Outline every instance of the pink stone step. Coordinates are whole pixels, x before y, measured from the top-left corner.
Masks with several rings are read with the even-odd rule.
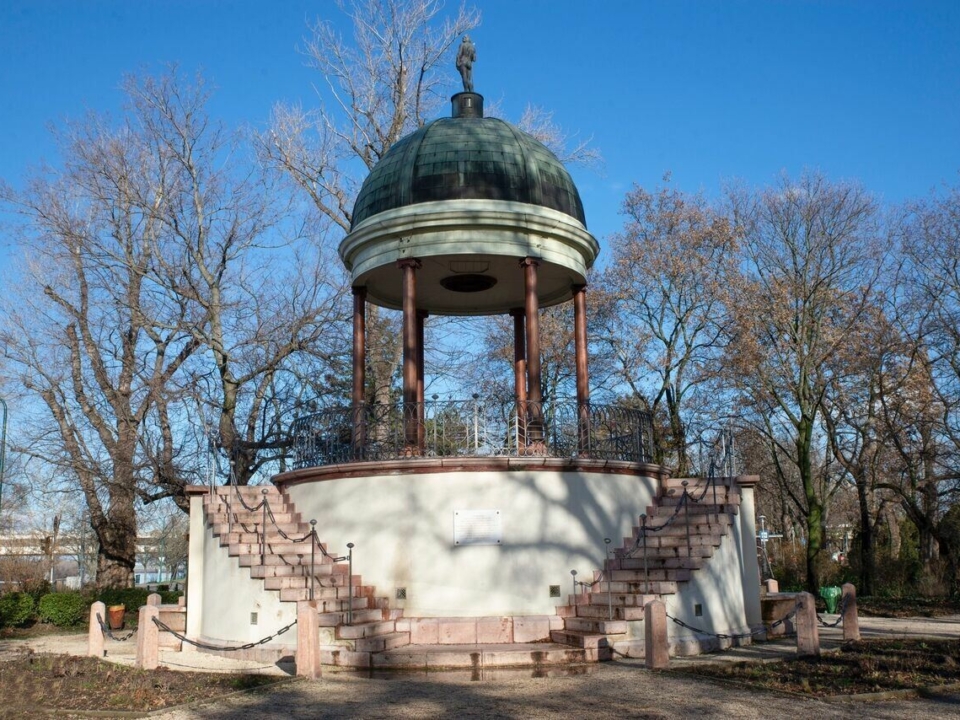
[[[510,644],[424,645],[410,645],[374,654],[370,657],[373,669],[394,670],[415,670],[467,669],[475,673],[495,668],[524,667],[557,667],[597,662],[606,650],[588,649],[547,642],[539,643]]]
[[[594,589],[598,592],[642,592],[647,585],[657,582],[669,582],[676,583],[690,580],[692,573],[688,570],[678,570],[663,568],[651,568],[646,576],[642,570],[613,570],[610,581],[602,580],[595,585]]]
[[[324,608],[323,612],[334,612],[347,609],[350,604],[356,609],[369,609],[371,604],[371,598],[364,596],[356,596],[352,599],[346,598],[320,597],[315,587],[314,598]],[[309,599],[309,586],[303,587],[291,587],[279,589],[280,598],[281,602],[296,602]]]
[[[363,622],[357,620],[357,612],[354,615],[354,625],[343,625],[337,628],[337,637],[344,639],[355,639],[364,638],[396,632],[395,625],[397,621]]]
[[[642,579],[637,581],[625,582],[621,581],[605,582],[599,582],[594,589],[596,593],[614,593],[614,597],[619,594],[673,594],[677,592],[677,586],[676,581],[652,580],[646,581]]]
[[[696,556],[688,557],[684,556],[669,557],[648,556],[646,560],[649,569],[663,568],[677,568],[693,570],[700,569],[704,564],[704,558]],[[631,558],[615,558],[611,561],[614,573],[618,570],[644,570],[644,560],[641,556]]]
[[[260,552],[258,551],[251,553],[230,554],[236,556],[241,567],[251,567],[264,565],[271,566],[281,566],[301,568],[306,568],[305,572],[309,572],[310,564],[308,555],[305,559],[302,555],[286,554],[274,554],[268,553],[263,556],[262,561]],[[317,575],[326,575],[331,576],[338,573],[336,565],[326,563],[314,564],[314,570]]]
[[[362,652],[380,652],[410,645],[410,632],[393,632],[375,636],[360,638],[355,641],[355,650]]]
[[[623,634],[627,632],[627,622],[622,620],[614,620],[595,618],[589,618],[578,616],[565,619],[565,630],[604,635]]]
[[[614,604],[612,608],[614,620],[627,621],[631,621],[642,620],[644,615],[644,603],[639,603],[634,606],[619,606]],[[586,604],[576,606],[575,611],[575,617],[597,619],[609,619],[609,613],[610,609],[607,604]],[[653,600],[655,596],[645,596]],[[570,622],[568,618],[563,622]]]
[[[360,625],[375,623],[379,623],[383,621],[383,614],[381,610],[377,609],[358,609],[353,611],[353,627]],[[319,614],[319,621],[320,627],[331,627],[344,626],[348,619],[348,614],[345,612],[327,612]],[[392,632],[397,628],[391,627],[389,631]]]
[[[585,649],[593,652],[599,661],[611,660],[613,656],[612,645],[607,637],[602,634],[589,633],[567,630],[553,630],[551,634],[551,640],[556,643]]]

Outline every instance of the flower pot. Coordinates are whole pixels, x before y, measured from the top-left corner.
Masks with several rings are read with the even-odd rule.
[[[109,628],[112,630],[121,630],[124,626],[124,621],[125,605],[115,605],[109,607],[107,610]]]

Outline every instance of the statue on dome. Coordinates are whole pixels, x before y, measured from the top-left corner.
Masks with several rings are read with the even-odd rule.
[[[473,64],[476,59],[476,52],[475,47],[470,39],[469,35],[464,35],[456,59],[456,66],[462,78],[464,91],[472,93],[474,89],[472,77],[472,72]]]

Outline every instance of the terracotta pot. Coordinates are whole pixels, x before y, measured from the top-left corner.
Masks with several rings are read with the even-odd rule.
[[[125,605],[114,605],[107,608],[108,624],[111,630],[121,630],[124,626],[124,621]]]

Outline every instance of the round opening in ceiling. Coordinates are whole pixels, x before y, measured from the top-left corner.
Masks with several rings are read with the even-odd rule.
[[[466,293],[471,293],[484,291],[490,289],[497,283],[497,279],[491,276],[476,274],[458,274],[441,279],[440,283],[442,287],[453,292]]]

